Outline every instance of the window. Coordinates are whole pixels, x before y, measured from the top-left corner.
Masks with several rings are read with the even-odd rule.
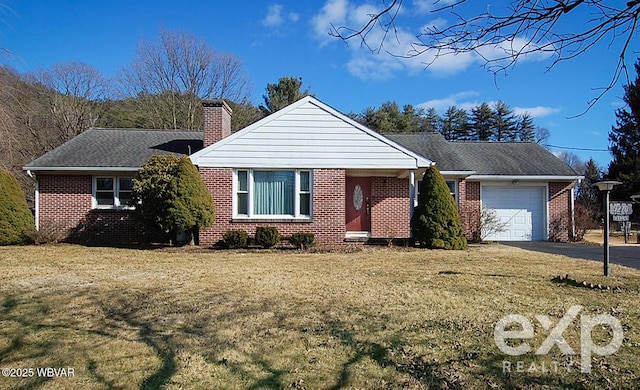
[[[302,170],[236,170],[234,186],[235,190],[235,215],[242,217],[271,217],[304,218],[310,217],[312,208],[311,183],[311,172]]]
[[[457,202],[458,201],[457,194],[457,181],[455,180],[447,180],[446,183],[449,188],[451,194],[456,201]]]
[[[132,197],[133,179],[128,177],[94,177],[94,208],[131,208],[128,204]]]
[[[451,194],[456,202],[457,203],[458,202],[457,189],[457,181],[455,180],[446,180],[446,183],[449,188]],[[417,206],[419,193],[422,180],[418,181],[417,180],[416,189],[415,202],[415,206]]]

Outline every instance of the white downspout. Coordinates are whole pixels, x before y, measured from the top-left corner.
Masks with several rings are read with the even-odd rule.
[[[413,217],[415,210],[415,197],[416,193],[415,188],[415,174],[414,170],[410,170],[409,175],[409,182],[410,204],[410,217]]]
[[[36,231],[39,231],[39,183],[37,179],[33,173],[29,170],[27,170],[27,175],[35,180],[34,204],[34,211],[35,227]]]

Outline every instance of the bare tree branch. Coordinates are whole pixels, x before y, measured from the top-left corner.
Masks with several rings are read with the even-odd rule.
[[[445,4],[432,10],[429,17],[445,18],[450,22],[445,27],[427,26],[417,35],[406,53],[389,53],[398,57],[409,58],[419,57],[424,59],[426,68],[443,56],[472,53],[482,60],[486,69],[495,74],[504,73],[515,66],[519,60],[535,56],[550,59],[549,70],[562,62],[574,59],[585,53],[601,42],[608,39],[610,48],[616,48],[618,59],[608,84],[598,89],[600,93],[589,102],[587,110],[616,85],[622,75],[629,81],[626,63],[626,58],[632,38],[636,35],[638,18],[640,14],[640,0],[624,2],[609,0],[512,0],[506,5],[487,6],[483,12],[469,14],[471,6],[477,6],[466,0],[459,0],[451,4]],[[330,35],[346,41],[358,39],[362,46],[379,53],[385,45],[390,31],[397,32],[399,19],[407,14],[399,12],[404,5],[402,0],[394,0],[378,12],[371,15],[369,20],[362,27],[333,26]],[[584,21],[581,27],[575,27],[575,20]],[[383,34],[372,34],[376,28],[381,29]]]

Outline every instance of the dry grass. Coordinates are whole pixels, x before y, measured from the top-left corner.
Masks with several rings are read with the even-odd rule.
[[[616,231],[612,231],[609,239],[610,243],[610,246],[635,246],[640,247],[640,244],[637,243],[637,234],[640,232],[633,230],[628,238],[628,242],[626,244],[624,241],[624,235],[620,232]],[[584,239],[585,243],[594,245],[598,245],[602,246],[604,240],[603,233],[602,229],[593,229],[586,232]]]
[[[640,308],[637,303],[640,290],[640,272],[613,265],[611,278],[600,277],[601,264],[494,245],[473,248],[465,252],[388,249],[367,249],[354,253],[303,253],[292,251],[233,252],[229,251],[185,252],[151,251],[57,245],[0,248],[0,368],[73,367],[74,378],[0,378],[0,388],[81,389],[160,388],[174,389],[253,388],[299,388],[320,389],[355,388],[632,388],[640,382]],[[534,319],[535,314],[549,315],[555,324],[571,305],[584,305],[583,314],[608,313],[620,320],[626,333],[622,348],[612,356],[594,356],[591,374],[579,373],[579,355],[565,356],[554,346],[550,355],[509,357],[498,350],[493,339],[493,326],[505,314],[522,314],[537,324],[531,346],[538,347],[548,334]],[[566,286],[550,281],[555,276],[568,273],[576,279],[618,287],[615,292]],[[537,364],[536,371],[503,373],[503,360]],[[578,353],[580,343],[579,320],[574,321],[564,335]],[[594,331],[594,337],[604,346],[610,337],[606,328]],[[558,371],[542,372],[539,366],[559,362]]]

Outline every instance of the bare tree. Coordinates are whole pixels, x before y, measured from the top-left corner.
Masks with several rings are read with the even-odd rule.
[[[427,67],[442,56],[474,53],[484,60],[485,67],[496,74],[513,67],[518,60],[531,55],[545,55],[551,59],[550,69],[560,62],[578,57],[601,41],[621,41],[618,51],[618,60],[608,85],[604,86],[598,96],[588,103],[589,108],[617,83],[620,76],[624,74],[629,80],[625,58],[632,39],[636,35],[640,6],[640,0],[621,1],[607,0],[541,0],[537,1],[515,0],[487,5],[484,12],[469,11],[476,5],[466,0],[432,0],[434,8],[428,18],[441,21],[450,16],[454,21],[441,29],[436,22],[426,26],[411,45],[407,53],[393,54],[408,57],[422,57]],[[356,39],[364,46],[375,52],[382,51],[388,39],[398,38],[398,20],[412,12],[401,12],[404,0],[394,0],[384,5],[381,11],[368,15],[368,22],[355,27],[343,26],[332,26],[330,34],[346,41]],[[570,18],[583,18],[584,24],[574,23],[577,27],[567,27]]]
[[[568,165],[577,172],[584,172],[586,166],[584,161],[582,161],[578,155],[572,152],[566,152],[562,151],[555,153],[557,157]]]
[[[535,143],[536,143],[546,148],[551,137],[551,133],[550,133],[549,129],[541,127],[537,127],[535,131]]]
[[[138,45],[137,56],[128,68],[121,72],[121,86],[125,95],[136,99],[142,106],[140,110],[148,114],[148,122],[153,127],[167,129],[196,129],[202,127],[200,99],[222,98],[241,103],[247,101],[250,90],[249,83],[240,59],[229,53],[216,52],[209,44],[186,32],[178,32],[161,28],[158,42],[142,40]]]
[[[32,80],[44,86],[41,96],[42,100],[47,102],[51,117],[59,132],[59,139],[61,143],[70,139],[96,124],[103,112],[99,103],[109,96],[110,82],[95,68],[86,64],[73,62],[53,65],[51,69],[45,70],[31,76]]]

